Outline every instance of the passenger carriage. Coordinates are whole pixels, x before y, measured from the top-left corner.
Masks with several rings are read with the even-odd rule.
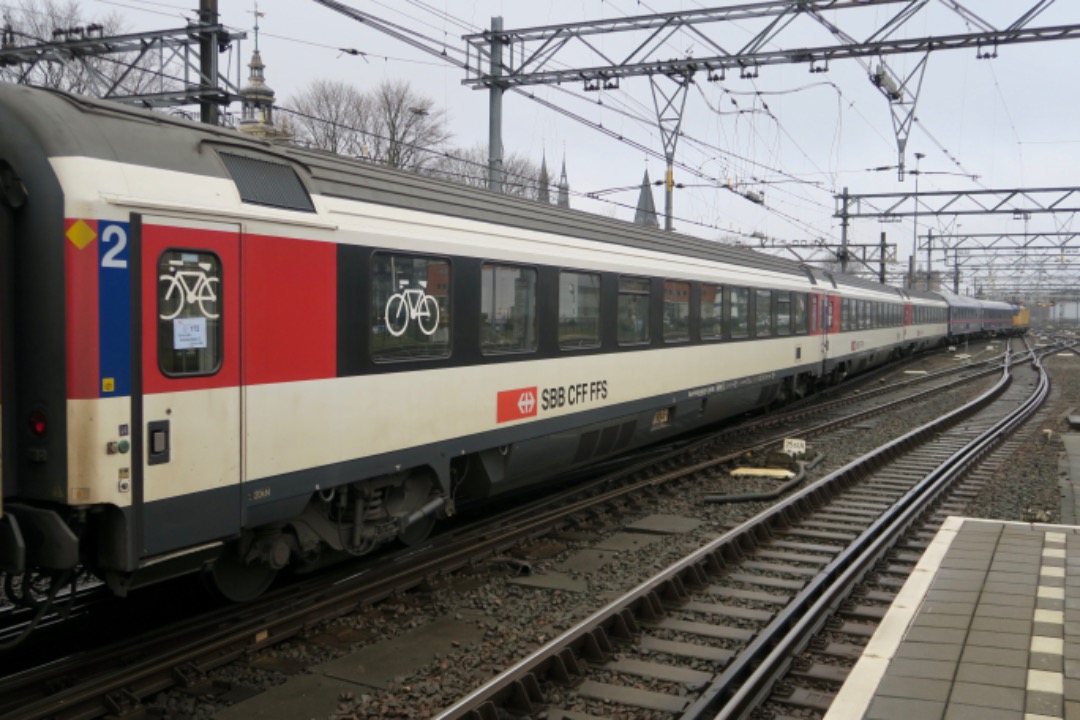
[[[0,84],[0,158],[25,196],[20,204],[5,198],[0,242],[12,249],[10,302],[3,305],[4,348],[16,348],[3,368],[4,510],[23,530],[26,569],[55,573],[82,563],[118,592],[179,573],[203,570],[224,595],[242,600],[260,593],[283,566],[310,568],[331,557],[363,554],[390,540],[416,543],[462,500],[519,490],[612,455],[812,391],[815,386],[942,340],[944,301],[832,274],[751,251],[459,186],[331,155],[257,141],[223,129],[57,93]],[[3,569],[15,572],[13,541],[9,532],[0,538]]]

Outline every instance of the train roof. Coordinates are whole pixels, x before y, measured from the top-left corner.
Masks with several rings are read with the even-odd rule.
[[[237,132],[114,103],[60,92],[0,83],[0,126],[7,128],[21,121],[46,157],[83,156],[236,181],[218,154],[225,152],[292,166],[312,194],[355,200],[597,241],[684,255],[808,278],[808,270],[794,261],[758,253],[750,249],[652,229],[580,211],[568,210],[328,153],[255,139]],[[7,144],[0,135],[0,151],[7,155]]]
[[[569,210],[325,152],[257,139],[232,130],[105,101],[61,92],[0,83],[0,127],[21,129],[0,134],[0,157],[8,157],[11,144],[34,143],[46,157],[82,156],[230,180],[239,186],[247,173],[247,180],[262,185],[277,183],[271,170],[287,165],[314,195],[349,199],[588,240],[662,252],[802,277],[823,291],[846,287],[894,296],[898,299],[941,299],[930,293],[898,289],[869,280],[811,267],[795,261],[757,252],[753,249],[650,228],[581,211]],[[238,156],[256,161],[241,168],[228,160]],[[271,189],[280,196],[288,191],[281,186]]]
[[[1013,305],[1009,303],[1002,301],[975,298],[959,295],[943,290],[940,294],[950,306],[959,307],[966,307],[986,309],[1013,309]]]

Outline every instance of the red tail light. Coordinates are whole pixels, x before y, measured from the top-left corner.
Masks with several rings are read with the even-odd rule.
[[[31,433],[40,437],[45,434],[47,425],[45,415],[40,411],[35,411],[30,414],[29,420]]]

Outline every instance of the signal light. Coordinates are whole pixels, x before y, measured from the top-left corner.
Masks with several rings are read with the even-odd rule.
[[[47,425],[45,415],[40,411],[35,411],[30,414],[30,431],[36,436],[41,437],[45,434]]]

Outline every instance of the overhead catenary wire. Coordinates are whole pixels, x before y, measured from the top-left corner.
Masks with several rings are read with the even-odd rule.
[[[318,122],[331,124],[343,129],[365,134],[371,137],[398,142],[414,150],[436,156],[443,157],[486,171],[487,167],[486,163],[476,162],[443,149],[434,149],[425,146],[408,143],[339,122],[326,119],[283,106],[274,106],[279,111]],[[635,210],[637,206],[605,198],[597,198],[583,191],[570,190],[569,194],[574,197],[606,203],[618,207]],[[535,177],[518,173],[508,173],[509,179],[520,181],[508,183],[515,187],[539,187]],[[679,222],[710,229],[721,230],[720,226],[714,223],[707,223],[684,217],[677,217]],[[752,233],[730,230],[731,234],[751,238]],[[463,174],[450,172],[445,174],[467,177]],[[557,190],[559,186],[552,184],[548,188]],[[366,158],[355,158],[362,160]]]

